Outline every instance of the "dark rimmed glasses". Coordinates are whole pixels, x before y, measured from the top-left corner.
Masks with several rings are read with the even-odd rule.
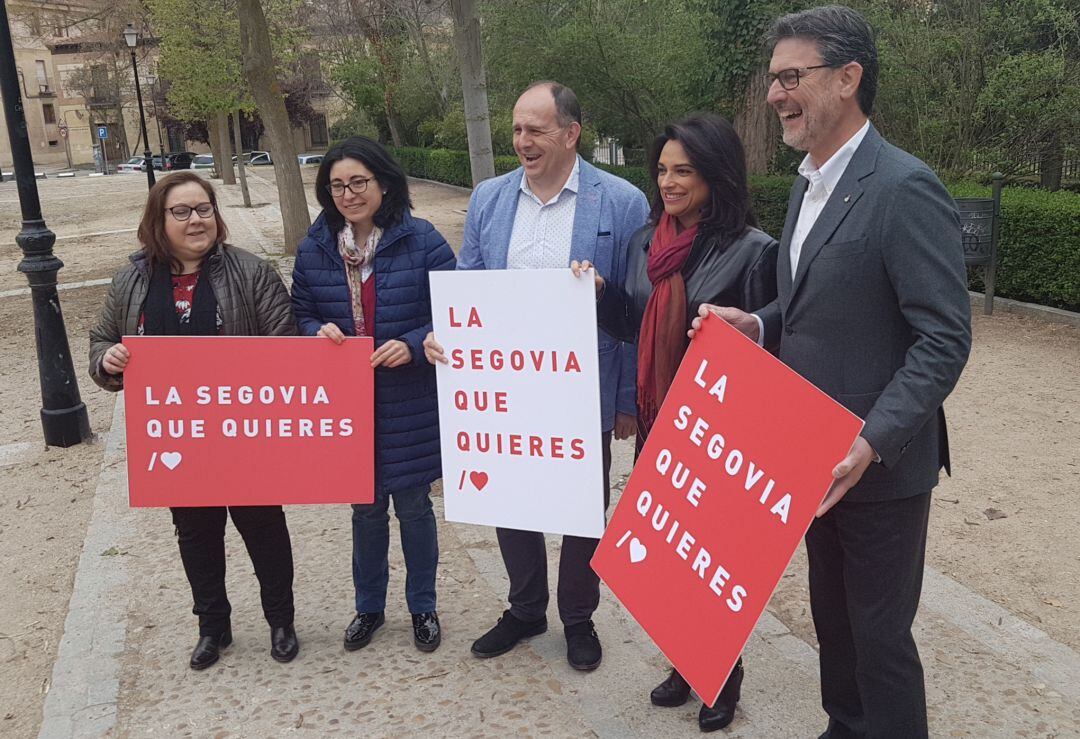
[[[215,212],[216,208],[211,202],[203,202],[194,207],[186,205],[179,205],[164,209],[172,215],[175,220],[183,222],[190,219],[192,212],[196,212],[201,219],[209,219]]]
[[[358,195],[365,192],[369,183],[375,178],[353,177],[346,183],[338,181],[332,182],[326,185],[326,189],[332,197],[337,198],[342,197],[347,189],[353,193]]]
[[[812,66],[797,68],[789,68],[781,70],[777,73],[767,72],[766,77],[769,87],[778,80],[783,90],[790,91],[798,88],[801,78],[806,76],[811,71],[817,69],[834,67],[836,65],[826,64],[822,64]]]

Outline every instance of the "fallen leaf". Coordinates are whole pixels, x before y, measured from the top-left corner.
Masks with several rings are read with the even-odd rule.
[[[1063,606],[1062,602],[1054,598],[1044,598],[1043,601],[1046,604],[1056,608],[1062,608]]]
[[[114,546],[103,551],[100,556],[115,556],[120,554],[120,550]]]
[[[994,508],[989,508],[983,511],[988,520],[995,520],[1002,519],[1008,517],[1008,514],[998,509]]]

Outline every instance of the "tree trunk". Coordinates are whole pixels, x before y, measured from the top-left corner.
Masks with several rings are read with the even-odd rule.
[[[474,11],[474,0],[450,0],[454,21],[454,39],[460,65],[466,125],[473,185],[495,176],[486,85],[486,75],[482,55],[479,22]]]
[[[217,122],[217,127],[220,140],[219,146],[222,152],[222,157],[221,164],[218,169],[221,174],[223,184],[228,185],[236,185],[236,180],[234,170],[231,161],[231,149],[229,131],[228,113],[225,111],[218,111],[215,115]]]
[[[280,86],[272,53],[266,19],[259,0],[239,0],[240,36],[244,72],[269,138],[283,224],[285,250],[287,254],[294,255],[297,246],[306,234],[311,222],[291,127]]]
[[[1055,133],[1040,154],[1039,168],[1040,174],[1040,186],[1051,191],[1056,191],[1061,189],[1064,164],[1064,149],[1060,133]]]
[[[243,203],[245,207],[251,207],[251,201],[243,158],[243,152],[241,135],[240,112],[238,109],[233,111],[233,129],[234,135],[235,151],[237,158],[237,168],[242,191]]]
[[[768,87],[766,73],[768,67],[764,63],[752,72],[746,84],[746,91],[742,106],[736,115],[733,124],[741,139],[744,147],[749,174],[766,174],[772,162],[780,134],[778,121],[775,112],[766,102]]]
[[[207,124],[208,141],[214,161],[214,166],[211,172],[211,177],[217,179],[221,179],[223,166],[226,155],[221,146],[220,124],[217,116],[212,115],[207,117],[206,126]]]

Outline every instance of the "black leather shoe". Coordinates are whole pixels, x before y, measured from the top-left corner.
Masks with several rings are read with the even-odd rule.
[[[190,667],[194,670],[204,670],[217,662],[220,656],[220,650],[229,646],[232,642],[231,629],[227,628],[218,636],[200,636],[190,658]]]
[[[375,631],[385,623],[384,612],[375,613],[358,613],[346,629],[344,639],[344,648],[349,651],[355,651],[365,646],[370,642]]]
[[[488,658],[501,655],[511,650],[520,640],[542,634],[547,630],[546,616],[535,622],[525,622],[513,616],[507,609],[495,626],[473,643],[471,650],[472,654],[481,658]]]
[[[422,652],[431,652],[438,648],[441,642],[441,630],[437,612],[427,612],[418,614],[412,614],[412,622],[415,646]]]
[[[733,721],[737,704],[741,696],[741,686],[744,674],[741,657],[733,669],[712,708],[703,704],[699,712],[698,724],[702,732],[712,732],[726,727]]]
[[[688,700],[691,689],[687,682],[674,667],[669,676],[650,693],[650,700],[653,705],[664,707],[675,707],[682,706]]]
[[[297,656],[299,648],[299,641],[292,625],[285,627],[275,627],[271,629],[271,655],[274,660],[283,663],[289,662]]]
[[[564,629],[567,645],[567,660],[574,669],[582,671],[591,671],[597,668],[602,660],[602,648],[593,623],[592,620],[566,627]]]

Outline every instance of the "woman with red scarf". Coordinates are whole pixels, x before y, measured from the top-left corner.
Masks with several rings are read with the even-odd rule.
[[[743,148],[736,132],[726,120],[715,114],[698,114],[668,126],[655,141],[649,167],[657,184],[649,222],[631,239],[625,285],[607,284],[597,275],[598,323],[615,337],[638,345],[638,425],[637,450],[641,449],[688,345],[687,332],[702,303],[737,307],[751,313],[775,299],[777,242],[759,229],[751,209]],[[714,731],[732,723],[744,673],[741,658],[713,706],[702,705],[698,723],[702,731]],[[690,686],[674,668],[668,678],[651,692],[651,703],[660,706],[680,706],[689,698]],[[578,275],[591,264],[574,262],[571,269]]]

